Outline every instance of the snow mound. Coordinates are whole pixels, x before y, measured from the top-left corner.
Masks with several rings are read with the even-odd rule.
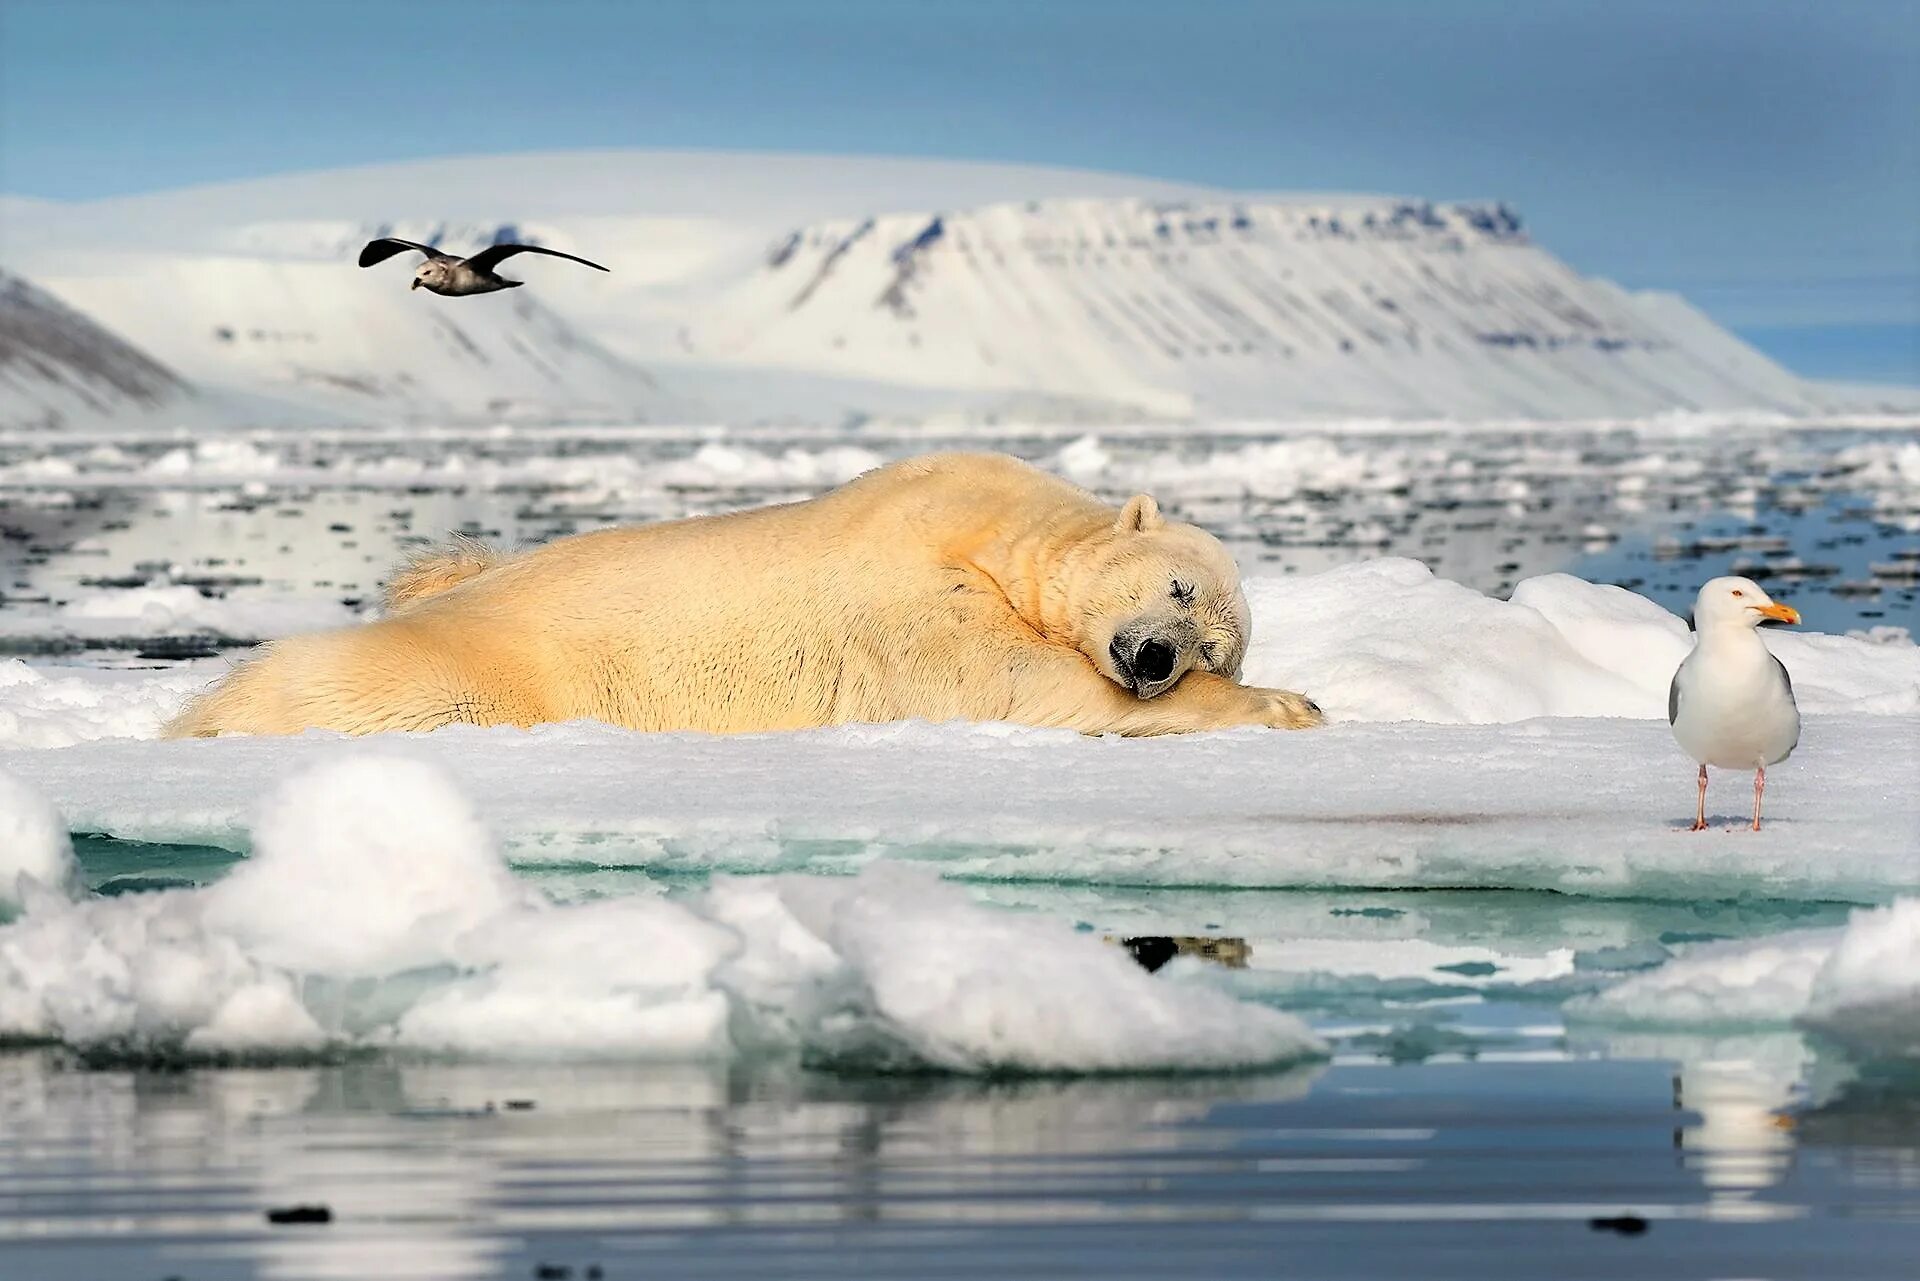
[[[776,1053],[847,1069],[979,1072],[1207,1070],[1277,1063],[1323,1053],[1323,1045],[1294,1018],[1211,990],[1147,976],[1127,955],[1051,922],[983,910],[918,869],[879,869],[850,880],[793,877],[671,901],[641,897],[563,905],[540,899],[512,879],[465,801],[437,769],[416,759],[352,752],[286,781],[254,821],[257,858],[213,886],[76,902],[35,896],[20,919],[0,927],[0,1038],[46,1038],[110,1059],[197,1052],[272,1057],[368,1044],[477,1055],[681,1059]]]
[[[100,739],[151,738],[188,697],[214,678],[214,669],[198,666],[162,673],[33,667],[19,659],[0,660],[0,746],[50,749]]]
[[[1499,724],[1546,716],[1664,718],[1670,679],[1693,643],[1683,620],[1635,593],[1560,573],[1526,579],[1505,602],[1436,576],[1417,560],[1381,557],[1311,576],[1249,579],[1245,586],[1255,625],[1244,674],[1249,683],[1307,690],[1335,719]],[[1869,643],[1845,637],[1769,632],[1766,639],[1792,675],[1802,712],[1920,712],[1920,646]]]
[[[252,824],[253,857],[206,892],[205,921],[265,961],[290,970],[346,977],[379,976],[441,961],[457,938],[520,902],[523,896],[494,849],[491,837],[448,774],[430,762],[357,752],[305,771],[270,795]]]
[[[35,886],[63,892],[76,879],[77,873],[66,822],[54,806],[33,787],[8,772],[0,771],[0,911],[31,898]]]
[[[1790,932],[1758,940],[1705,946],[1596,995],[1575,1000],[1566,1007],[1570,1016],[1607,1022],[1698,1027],[1798,1025],[1820,1032],[1863,1059],[1920,1059],[1920,898],[1908,897],[1884,907],[1857,911],[1844,928]]]

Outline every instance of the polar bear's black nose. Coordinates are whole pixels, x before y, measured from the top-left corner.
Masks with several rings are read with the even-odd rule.
[[[1149,639],[1140,646],[1133,665],[1134,674],[1139,681],[1146,684],[1153,684],[1166,680],[1173,672],[1175,660],[1174,649],[1161,641]]]

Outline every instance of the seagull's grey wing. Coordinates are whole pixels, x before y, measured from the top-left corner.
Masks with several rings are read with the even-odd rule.
[[[1793,689],[1790,674],[1782,662],[1775,656],[1770,655],[1784,685],[1785,685],[1789,701],[1794,701]]]
[[[1675,675],[1670,685],[1668,701],[1669,724],[1671,725],[1677,722],[1677,717],[1681,702],[1680,674],[1677,669]]]
[[[402,252],[410,250],[421,252],[432,259],[447,259],[452,257],[431,246],[393,238],[380,238],[369,241],[359,254],[358,265],[363,268],[372,266]]]
[[[558,251],[530,245],[510,244],[494,244],[468,257],[465,262],[479,272],[491,271],[502,260],[517,254],[529,252],[566,259],[606,272],[611,269],[585,259]]]

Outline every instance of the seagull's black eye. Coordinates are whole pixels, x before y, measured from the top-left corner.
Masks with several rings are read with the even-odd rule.
[[[1731,594],[1735,597],[1743,597],[1744,593],[1742,590],[1734,589]]]

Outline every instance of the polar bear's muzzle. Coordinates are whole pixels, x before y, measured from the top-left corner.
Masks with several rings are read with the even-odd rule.
[[[1126,685],[1140,698],[1150,698],[1162,692],[1172,684],[1177,671],[1177,651],[1171,644],[1154,636],[1137,641],[1117,636],[1110,646],[1109,655]]]

